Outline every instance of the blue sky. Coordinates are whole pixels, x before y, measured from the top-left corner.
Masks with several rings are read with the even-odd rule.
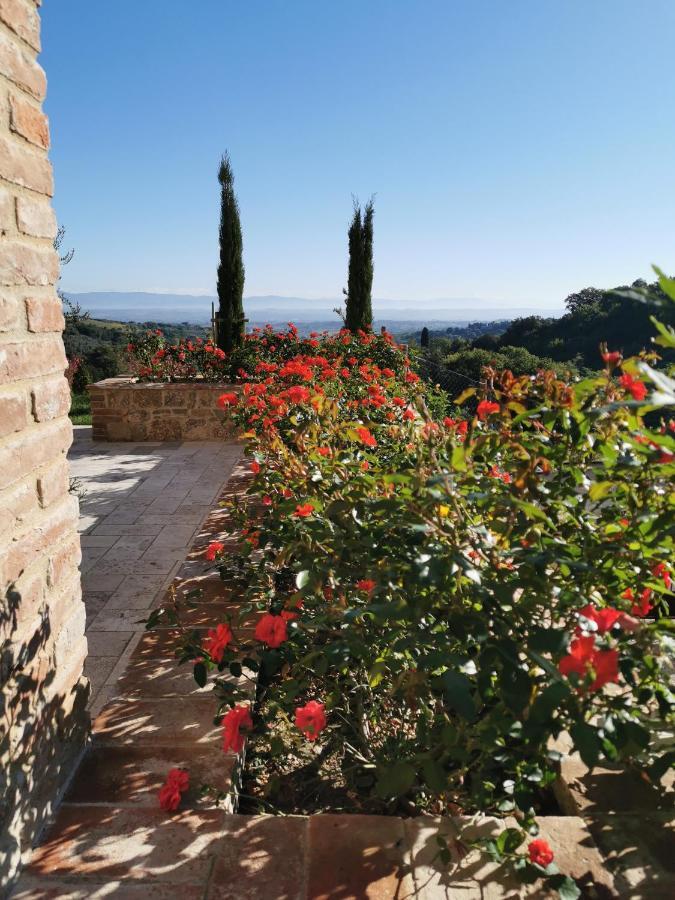
[[[552,307],[571,291],[588,285],[609,286],[648,275],[651,262],[675,271],[675,71],[672,66],[675,8],[672,0],[260,0],[114,0],[48,0],[43,6],[43,63],[48,75],[57,214],[77,252],[62,281],[68,290],[137,290],[212,293],[217,262],[218,160],[227,147],[234,165],[245,239],[246,294],[337,297],[346,281],[346,233],[353,193],[364,200],[376,193],[375,296],[407,299],[472,298]]]

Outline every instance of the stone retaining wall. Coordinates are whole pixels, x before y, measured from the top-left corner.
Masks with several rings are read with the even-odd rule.
[[[46,92],[46,76],[36,59],[40,48],[39,0],[0,0],[0,896],[7,896],[7,889],[49,816],[82,751],[88,727],[86,710],[87,682],[81,675],[87,647],[84,635],[85,611],[81,598],[77,498],[70,492],[66,454],[72,440],[72,427],[68,417],[70,394],[64,374],[66,363],[62,335],[64,319],[55,288],[60,263],[53,245],[57,223],[51,203],[53,188],[52,169],[48,159],[49,127],[41,108]]]
[[[177,383],[138,383],[130,375],[108,379],[88,386],[92,410],[93,439],[103,441],[221,440],[232,436],[233,428],[227,424],[224,414],[217,406],[217,399],[224,392],[239,392],[240,388],[236,386],[203,382]]]

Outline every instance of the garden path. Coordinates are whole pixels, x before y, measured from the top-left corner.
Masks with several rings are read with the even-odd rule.
[[[161,596],[187,555],[204,518],[213,506],[241,453],[241,445],[235,442],[178,442],[112,443],[91,441],[91,426],[75,426],[75,438],[69,456],[71,471],[80,500],[80,524],[82,551],[82,582],[87,621],[88,655],[84,670],[91,683],[90,707],[94,716],[111,696],[143,631],[142,620],[157,597]]]

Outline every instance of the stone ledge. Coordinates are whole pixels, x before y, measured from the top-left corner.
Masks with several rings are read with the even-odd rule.
[[[201,381],[187,382],[139,382],[131,376],[118,376],[87,386],[92,404],[92,436],[95,441],[163,441],[222,440],[234,437],[235,430],[217,405],[217,399],[224,392],[241,392],[241,386]]]

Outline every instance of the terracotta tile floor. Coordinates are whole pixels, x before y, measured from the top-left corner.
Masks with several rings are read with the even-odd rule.
[[[76,478],[80,495],[83,591],[87,615],[88,657],[84,670],[91,683],[90,707],[94,716],[115,693],[117,683],[144,629],[141,621],[176,574],[200,532],[200,526],[222,490],[243,450],[239,443],[209,442],[118,443],[92,442],[89,426],[77,426],[69,457],[72,478]]]

